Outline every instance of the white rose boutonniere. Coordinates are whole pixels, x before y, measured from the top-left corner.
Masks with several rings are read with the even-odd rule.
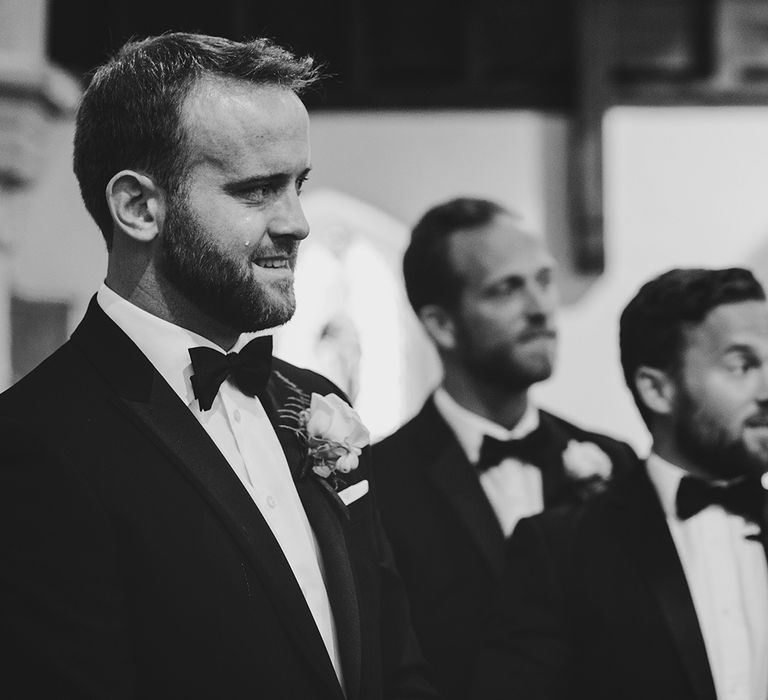
[[[602,492],[605,488],[612,475],[613,466],[610,458],[602,449],[592,442],[580,442],[576,440],[570,440],[567,445],[562,455],[563,463],[566,475],[582,488],[586,497]]]
[[[338,475],[348,473],[357,468],[362,449],[370,443],[370,435],[355,410],[335,394],[321,395],[313,393],[310,399],[310,406],[299,413],[299,426],[298,433],[306,444],[308,464],[316,475],[331,482],[335,489],[342,483]]]

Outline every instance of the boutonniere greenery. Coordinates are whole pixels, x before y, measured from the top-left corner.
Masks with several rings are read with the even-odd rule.
[[[606,489],[612,475],[613,466],[610,458],[602,449],[592,442],[581,442],[574,440],[570,440],[562,454],[562,459],[566,476],[574,482],[581,496],[587,498],[602,492]]]
[[[289,429],[296,435],[304,453],[304,462],[300,470],[299,479],[305,478],[310,471],[337,491],[346,485],[343,476],[358,468],[361,450],[370,443],[370,435],[355,410],[336,394],[322,395],[315,393],[298,392],[279,413],[286,422],[282,427]]]

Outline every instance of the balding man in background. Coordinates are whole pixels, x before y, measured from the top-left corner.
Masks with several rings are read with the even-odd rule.
[[[487,619],[498,599],[505,541],[520,518],[554,506],[574,504],[600,490],[619,473],[628,471],[638,458],[627,444],[581,428],[536,407],[529,399],[529,387],[550,377],[553,370],[557,340],[554,316],[558,305],[554,260],[541,241],[521,230],[518,217],[495,202],[461,197],[431,208],[416,225],[404,259],[404,276],[410,302],[438,352],[445,370],[442,383],[415,418],[373,448],[382,517],[411,600],[414,627],[444,697],[458,699],[468,696],[473,665]]]

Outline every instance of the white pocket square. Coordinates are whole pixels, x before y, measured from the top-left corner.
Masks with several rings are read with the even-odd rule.
[[[349,505],[360,498],[368,492],[369,488],[368,479],[363,480],[354,484],[337,493],[339,497],[345,505]]]

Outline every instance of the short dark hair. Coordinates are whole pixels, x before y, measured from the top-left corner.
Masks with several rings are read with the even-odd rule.
[[[680,369],[685,342],[684,330],[702,322],[711,310],[719,306],[753,300],[763,301],[767,298],[764,289],[751,272],[743,268],[713,269],[692,268],[682,269],[678,268],[667,271],[643,285],[621,314],[620,323],[620,354],[624,377],[642,416],[647,423],[651,413],[642,401],[635,385],[635,374],[640,366],[647,366],[666,371],[676,372]]]
[[[105,64],[97,69],[81,100],[77,115],[74,143],[74,169],[85,205],[101,230],[109,248],[112,236],[112,222],[105,198],[105,189],[110,179],[122,169],[135,169],[146,173],[171,195],[178,190],[186,175],[187,155],[185,151],[186,137],[181,126],[181,106],[192,88],[202,77],[211,76],[237,79],[263,85],[275,85],[289,89],[298,94],[319,79],[319,70],[310,57],[298,58],[265,37],[241,42],[198,34],[173,32],[128,42]]]
[[[408,298],[417,314],[424,305],[437,304],[449,309],[456,305],[461,292],[461,285],[450,259],[448,242],[451,235],[461,230],[469,230],[481,227],[489,223],[498,215],[513,215],[510,211],[494,201],[476,198],[463,197],[452,199],[433,207],[424,214],[413,229],[410,242],[403,259],[403,271]]]

